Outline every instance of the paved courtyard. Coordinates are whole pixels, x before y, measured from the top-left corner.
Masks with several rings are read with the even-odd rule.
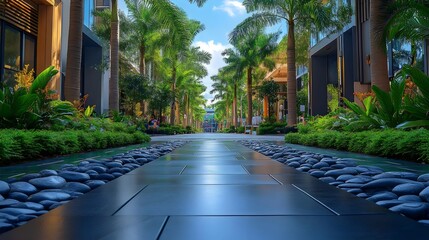
[[[244,135],[200,134],[179,136],[154,137],[152,141],[160,141],[180,139],[191,141],[183,147],[176,150],[64,205],[1,236],[0,239],[145,239],[203,240],[217,239],[379,239],[428,239],[429,228],[412,220],[391,212],[372,203],[317,180],[309,175],[297,171],[247,148],[234,141],[240,139],[252,139],[276,141],[282,141],[284,136],[271,136],[265,137]]]

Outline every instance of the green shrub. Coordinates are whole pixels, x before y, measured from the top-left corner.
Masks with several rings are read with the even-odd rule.
[[[237,127],[237,133],[244,133],[245,131],[245,127],[243,126],[239,126],[241,127]]]
[[[257,131],[258,135],[273,134],[287,134],[291,132],[298,132],[297,127],[288,127],[286,122],[276,122],[272,123],[266,122],[260,124]]]
[[[4,165],[12,163],[16,163],[42,157],[46,157],[63,154],[68,154],[96,149],[121,146],[124,145],[134,144],[151,141],[149,136],[141,132],[137,131],[132,133],[109,131],[91,131],[69,130],[61,132],[42,130],[33,131],[25,130],[17,130],[7,129],[5,130],[0,130],[0,165]]]
[[[312,132],[307,134],[299,133],[290,133],[285,136],[285,141],[289,143],[298,144],[343,150],[381,156],[390,157],[414,161],[429,163],[429,130],[422,129],[410,131],[394,130],[389,130],[356,132],[358,133],[332,131],[316,132]]]

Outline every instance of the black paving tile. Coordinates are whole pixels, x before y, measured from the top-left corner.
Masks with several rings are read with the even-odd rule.
[[[329,208],[341,215],[349,215],[374,214],[389,213],[388,210],[364,199],[359,198],[352,194],[323,182],[307,174],[299,174],[293,175],[273,175],[274,178],[280,182],[288,184],[292,184],[297,188],[310,195]]]
[[[280,164],[272,164],[264,166],[244,165],[242,166],[245,167],[250,174],[296,174],[296,170],[279,163]]]
[[[223,216],[172,216],[167,223],[165,228],[160,238],[162,240],[172,239],[179,240],[197,240],[202,239],[207,240],[232,239],[261,240],[259,239],[282,240],[286,239],[301,240],[327,239],[332,240],[360,240],[364,239],[379,240],[395,240],[414,239],[412,240],[428,239],[429,233],[429,227],[423,227],[418,223],[396,214],[391,214],[387,215],[355,216],[240,216],[235,216],[231,217]]]
[[[171,166],[167,166],[169,167],[163,166],[152,165],[148,165],[136,169],[128,173],[128,174],[135,175],[147,174],[164,175],[172,175],[179,174],[185,169],[186,165],[180,166],[181,165]]]
[[[225,175],[226,174],[248,174],[248,172],[240,165],[187,165],[186,169],[181,173],[186,175],[191,174],[197,174],[201,175],[208,174],[208,175],[219,174]]]
[[[130,216],[112,216],[108,217],[94,216],[55,217],[48,214],[31,221],[21,227],[15,229],[0,236],[0,240],[93,240],[97,239],[108,240],[124,239],[125,240],[156,239],[160,232],[166,217],[164,216],[140,216],[136,217]]]
[[[230,174],[232,175],[125,175],[118,179],[129,186],[134,185],[140,186],[151,185],[243,185],[266,184],[271,184],[278,185],[280,184],[271,177],[272,176],[266,175],[236,175]]]
[[[124,181],[120,178],[116,179],[116,180],[94,190],[74,200],[69,202],[61,207],[55,209],[48,213],[57,216],[109,216],[115,213],[116,211],[147,186],[147,184],[134,181]]]
[[[427,239],[429,228],[379,207],[372,203],[324,183],[315,178],[279,163],[234,142],[210,141],[192,141],[183,147],[153,162],[143,166],[34,220],[23,226],[0,236],[1,239],[156,239],[166,223],[159,239],[202,239],[206,240],[215,239],[346,239]]]
[[[117,215],[332,215],[333,213],[303,193],[292,186],[285,185],[281,186],[273,185],[198,185],[176,186],[160,186],[150,185],[117,212]]]

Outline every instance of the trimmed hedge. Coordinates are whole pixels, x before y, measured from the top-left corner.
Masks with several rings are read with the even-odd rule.
[[[150,137],[142,132],[137,131],[133,133],[106,131],[91,131],[89,132],[77,130],[68,130],[60,132],[55,131],[41,130],[31,131],[33,130],[24,130],[6,129],[0,131],[0,165],[4,165],[12,163],[16,163],[32,159],[57,155],[61,155],[87,151],[91,150],[122,146],[132,144],[136,144],[150,141]]]
[[[188,134],[195,133],[195,130],[192,129],[192,127],[188,126],[185,128],[179,125],[174,125],[162,124],[162,125],[155,129],[152,128],[146,129],[146,133],[151,134],[160,134],[167,135],[184,134]]]
[[[329,148],[373,155],[396,158],[414,161],[429,163],[429,130],[421,129],[410,131],[392,130],[372,131],[356,132],[358,133],[331,131],[327,130],[323,132],[316,132],[304,134],[302,133],[290,133],[285,136],[285,141],[289,143],[320,147],[323,148]]]
[[[274,134],[286,134],[292,132],[296,132],[298,131],[296,127],[289,127],[288,128],[287,123],[280,122],[277,122],[273,123],[261,123],[259,126],[257,130],[257,134],[259,135]]]

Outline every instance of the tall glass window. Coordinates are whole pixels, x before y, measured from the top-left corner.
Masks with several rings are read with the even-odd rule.
[[[24,53],[24,65],[29,65],[28,69],[35,69],[35,58],[36,42],[35,38],[29,36],[25,36]]]
[[[14,76],[21,68],[21,35],[20,31],[6,25],[4,33],[5,34],[4,39],[4,59],[3,57],[4,64],[4,80],[7,85],[14,85]]]
[[[84,25],[88,27],[89,28],[91,28],[93,24],[93,20],[94,18],[92,14],[92,13],[94,10],[94,0],[85,0],[84,3]]]
[[[418,68],[424,72],[424,53],[423,55],[424,49],[423,42],[418,42],[412,43],[406,40],[400,39],[396,39],[391,42],[391,46],[388,46],[389,51],[388,52],[388,57],[389,75],[393,76],[405,65],[412,65]]]
[[[1,64],[0,73],[0,82],[2,82],[6,85],[11,87],[15,85],[15,74],[22,70],[23,66],[27,64],[29,65],[28,69],[31,70],[36,68],[36,37],[28,34],[26,32],[12,26],[5,22],[0,21],[0,46],[0,66]],[[1,31],[2,27],[4,31]]]

